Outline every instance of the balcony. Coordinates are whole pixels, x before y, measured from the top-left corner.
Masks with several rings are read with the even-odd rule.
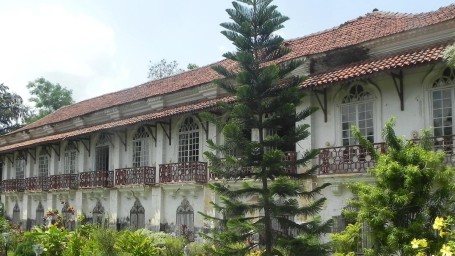
[[[83,172],[79,174],[79,187],[82,188],[100,188],[109,187],[107,188],[113,187],[114,183],[114,171],[93,171],[91,172]]]
[[[45,176],[41,176],[43,177],[34,177],[26,178],[25,181],[25,190],[29,192],[49,191],[50,184],[49,177]]]
[[[184,162],[180,163],[161,164],[159,167],[159,182],[162,183],[185,182],[193,182],[206,183],[208,178],[207,166],[207,162]]]
[[[24,192],[25,190],[25,179],[10,179],[8,180],[3,180],[2,183],[3,192]]]
[[[144,167],[137,167],[118,169],[115,170],[115,186],[134,185],[151,185],[155,184],[156,167],[142,166]]]
[[[62,174],[60,175],[54,175],[50,176],[50,190],[62,190],[77,189],[78,185],[78,175],[76,174]]]
[[[224,172],[229,173],[228,177],[223,177],[222,175],[218,175],[214,173],[210,173],[210,180],[214,180],[222,178],[235,178],[233,179],[240,178],[250,177],[252,176],[254,171],[252,167],[244,167],[236,166],[238,167],[232,166],[234,167],[230,167]],[[296,161],[297,157],[297,153],[294,151],[288,151],[283,153],[285,153],[284,159],[283,157],[283,162],[288,163],[292,163]],[[289,166],[285,168],[285,172],[289,174],[296,174],[297,172],[297,166],[293,165],[295,166]]]
[[[320,153],[318,159],[319,165],[320,165],[318,174],[321,175],[337,174],[360,173],[366,173],[368,169],[375,166],[375,162],[367,151],[359,145],[351,145],[347,146],[320,149]],[[440,137],[431,137],[430,142],[433,150],[440,152],[444,152],[446,155],[444,163],[448,165],[455,166],[455,155],[454,151],[455,141],[455,135]],[[375,150],[379,153],[385,153],[386,148],[384,143],[375,143],[374,146]],[[418,140],[414,141],[418,143]]]

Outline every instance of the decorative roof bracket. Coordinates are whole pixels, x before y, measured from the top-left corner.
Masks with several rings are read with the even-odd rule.
[[[171,120],[168,121],[170,122],[164,122],[162,121],[158,122],[162,128],[169,141],[169,145],[171,145]],[[168,130],[166,130],[165,125],[169,126],[168,127]]]
[[[155,142],[155,148],[157,145],[157,127],[156,125],[146,124],[144,126],[151,135]]]
[[[398,95],[400,100],[400,103],[401,111],[404,111],[404,93],[403,72],[401,69],[398,74],[396,73],[391,72],[390,74],[392,78]]]
[[[58,157],[59,162],[60,160],[60,145],[58,144],[50,144],[50,147]],[[54,147],[55,146],[57,147]]]
[[[33,149],[26,149],[25,151],[29,154],[31,158],[33,158],[35,164],[36,162],[36,148],[34,148],[34,153],[34,154],[32,154],[33,152],[30,151],[33,151]]]
[[[80,142],[81,142],[81,143],[87,151],[89,155],[88,155],[90,158],[91,152],[90,148],[91,142],[90,138],[82,138],[78,141]]]
[[[327,123],[327,88],[325,88],[321,90],[313,90],[314,94],[315,95],[320,107],[324,114],[324,122]],[[322,101],[319,96],[320,95],[324,96],[323,97]]]
[[[206,140],[208,140],[209,136],[209,122],[207,121],[206,120],[205,125],[202,119],[199,115],[198,113],[197,115],[195,115],[196,117],[199,121],[202,127],[205,132],[206,136]]]
[[[127,131],[125,128],[124,130],[120,132],[116,132],[115,134],[116,134],[120,141],[124,146],[125,152],[127,151]],[[122,134],[123,136],[123,137],[121,136]],[[123,133],[121,134],[118,133]]]

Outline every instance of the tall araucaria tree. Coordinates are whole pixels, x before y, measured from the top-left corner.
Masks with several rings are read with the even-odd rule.
[[[317,166],[310,167],[311,160],[317,155],[317,151],[308,149],[299,159],[288,157],[287,151],[295,151],[296,142],[306,139],[309,135],[309,125],[300,124],[302,120],[310,116],[316,109],[312,107],[297,111],[297,107],[301,104],[304,94],[299,87],[304,78],[290,73],[303,63],[299,60],[280,61],[291,51],[284,46],[283,38],[275,34],[289,18],[277,11],[277,6],[271,4],[273,0],[239,0],[233,3],[233,9],[226,9],[232,21],[220,25],[227,30],[221,31],[236,47],[238,51],[225,53],[224,57],[236,63],[234,70],[221,66],[213,68],[225,78],[216,82],[229,93],[235,96],[235,103],[223,106],[229,117],[223,128],[224,144],[220,145],[208,140],[212,151],[204,153],[212,164],[211,171],[223,177],[232,178],[240,176],[249,177],[249,181],[237,182],[231,179],[211,184],[211,188],[220,196],[220,203],[213,203],[221,218],[206,216],[218,224],[219,228],[207,236],[215,243],[213,255],[244,255],[252,250],[259,249],[264,250],[263,255],[283,255],[283,250],[288,250],[285,255],[324,255],[326,248],[319,243],[319,235],[327,228],[328,224],[319,222],[316,217],[326,198],[314,199],[327,184],[312,189],[304,187],[306,179],[312,177]]]

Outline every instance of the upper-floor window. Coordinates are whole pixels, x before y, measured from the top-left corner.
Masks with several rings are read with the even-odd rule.
[[[455,86],[455,73],[454,69],[446,68],[443,73],[442,76],[435,81],[432,86],[432,90],[431,94],[432,100],[432,118],[434,130],[434,136],[449,136],[453,134],[453,118]]]
[[[25,177],[26,162],[25,157],[22,153],[17,156],[15,164],[16,166],[16,173],[15,171],[16,177],[14,178],[19,179],[24,179]]]
[[[49,172],[49,157],[48,153],[46,149],[42,149],[38,157],[38,176],[41,177],[47,177]]]
[[[144,126],[143,126],[139,128],[138,129],[134,135],[133,140],[133,157],[132,161],[133,167],[148,166],[149,164],[149,139],[150,135],[149,134]]]
[[[105,133],[102,133],[99,138],[96,144],[95,153],[95,171],[105,171],[109,170],[109,151],[110,135]]]
[[[179,138],[178,159],[179,162],[191,162],[199,160],[199,127],[192,117],[187,117],[184,121],[180,127],[179,132]]]
[[[351,132],[351,127],[354,125],[358,127],[362,135],[366,137],[369,141],[374,142],[374,113],[373,109],[374,103],[374,98],[372,94],[366,90],[362,85],[356,84],[350,88],[349,92],[350,93],[343,98],[341,106],[341,119],[342,145],[351,145],[357,143]]]
[[[64,152],[64,173],[67,174],[73,174],[77,172],[77,158],[78,154],[77,148],[75,143],[71,142],[69,142],[66,146]]]

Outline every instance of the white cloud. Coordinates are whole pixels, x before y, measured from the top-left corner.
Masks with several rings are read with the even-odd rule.
[[[128,74],[127,68],[116,60],[116,50],[115,33],[111,28],[91,17],[72,13],[66,9],[58,6],[51,6],[47,5],[34,9],[18,9],[0,13],[0,34],[2,38],[0,42],[0,83],[4,83],[14,91],[22,95],[24,100],[29,98],[26,86],[27,82],[42,76],[54,83],[59,83],[73,90],[74,98],[78,101],[124,87]]]

